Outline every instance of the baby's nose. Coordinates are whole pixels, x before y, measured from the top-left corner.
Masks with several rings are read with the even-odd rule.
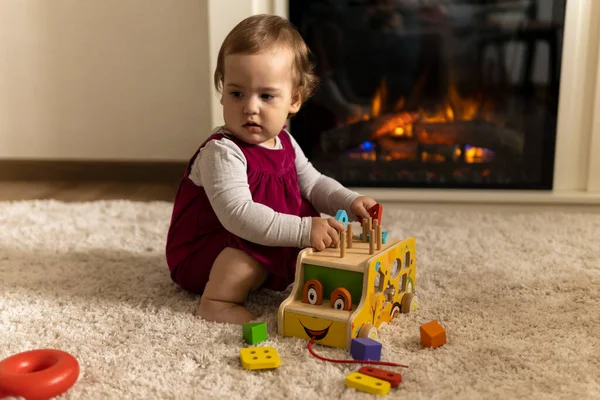
[[[253,114],[257,114],[259,110],[259,101],[253,96],[249,98],[244,107],[244,113],[252,115]]]

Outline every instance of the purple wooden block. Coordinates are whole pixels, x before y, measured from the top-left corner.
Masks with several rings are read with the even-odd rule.
[[[382,344],[370,338],[356,338],[352,339],[350,352],[353,358],[359,360],[380,360],[381,356]]]

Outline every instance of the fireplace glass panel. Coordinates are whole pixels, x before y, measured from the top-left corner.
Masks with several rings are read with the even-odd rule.
[[[289,0],[290,21],[296,26],[311,49],[320,83],[314,95],[306,101],[298,114],[291,119],[290,130],[316,168],[348,186],[361,187],[402,187],[520,189],[552,189],[564,17],[566,0]]]

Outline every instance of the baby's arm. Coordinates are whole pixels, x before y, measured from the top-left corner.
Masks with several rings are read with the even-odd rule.
[[[310,247],[310,237],[312,222],[310,217],[301,218],[297,216],[275,212],[269,207],[253,201],[247,178],[247,169],[246,160],[242,152],[236,144],[227,138],[209,141],[198,155],[191,169],[190,178],[196,185],[203,186],[216,215],[225,229],[239,237],[262,245],[277,246]]]
[[[292,135],[288,133],[295,151],[296,157],[295,165],[297,170],[299,186],[302,196],[312,203],[319,212],[334,215],[340,209],[346,210],[351,221],[357,219],[351,212],[351,203],[361,195],[357,193],[349,190],[335,180],[322,174],[313,167]]]

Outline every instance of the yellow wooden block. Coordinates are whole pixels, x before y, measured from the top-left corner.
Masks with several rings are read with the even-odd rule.
[[[276,349],[272,347],[257,347],[255,348],[242,348],[240,351],[240,357],[243,367],[250,370],[276,368],[280,366],[280,358]]]
[[[389,382],[379,379],[357,372],[353,372],[346,376],[346,385],[352,388],[365,392],[373,394],[381,395],[385,395],[389,393],[391,386]]]

